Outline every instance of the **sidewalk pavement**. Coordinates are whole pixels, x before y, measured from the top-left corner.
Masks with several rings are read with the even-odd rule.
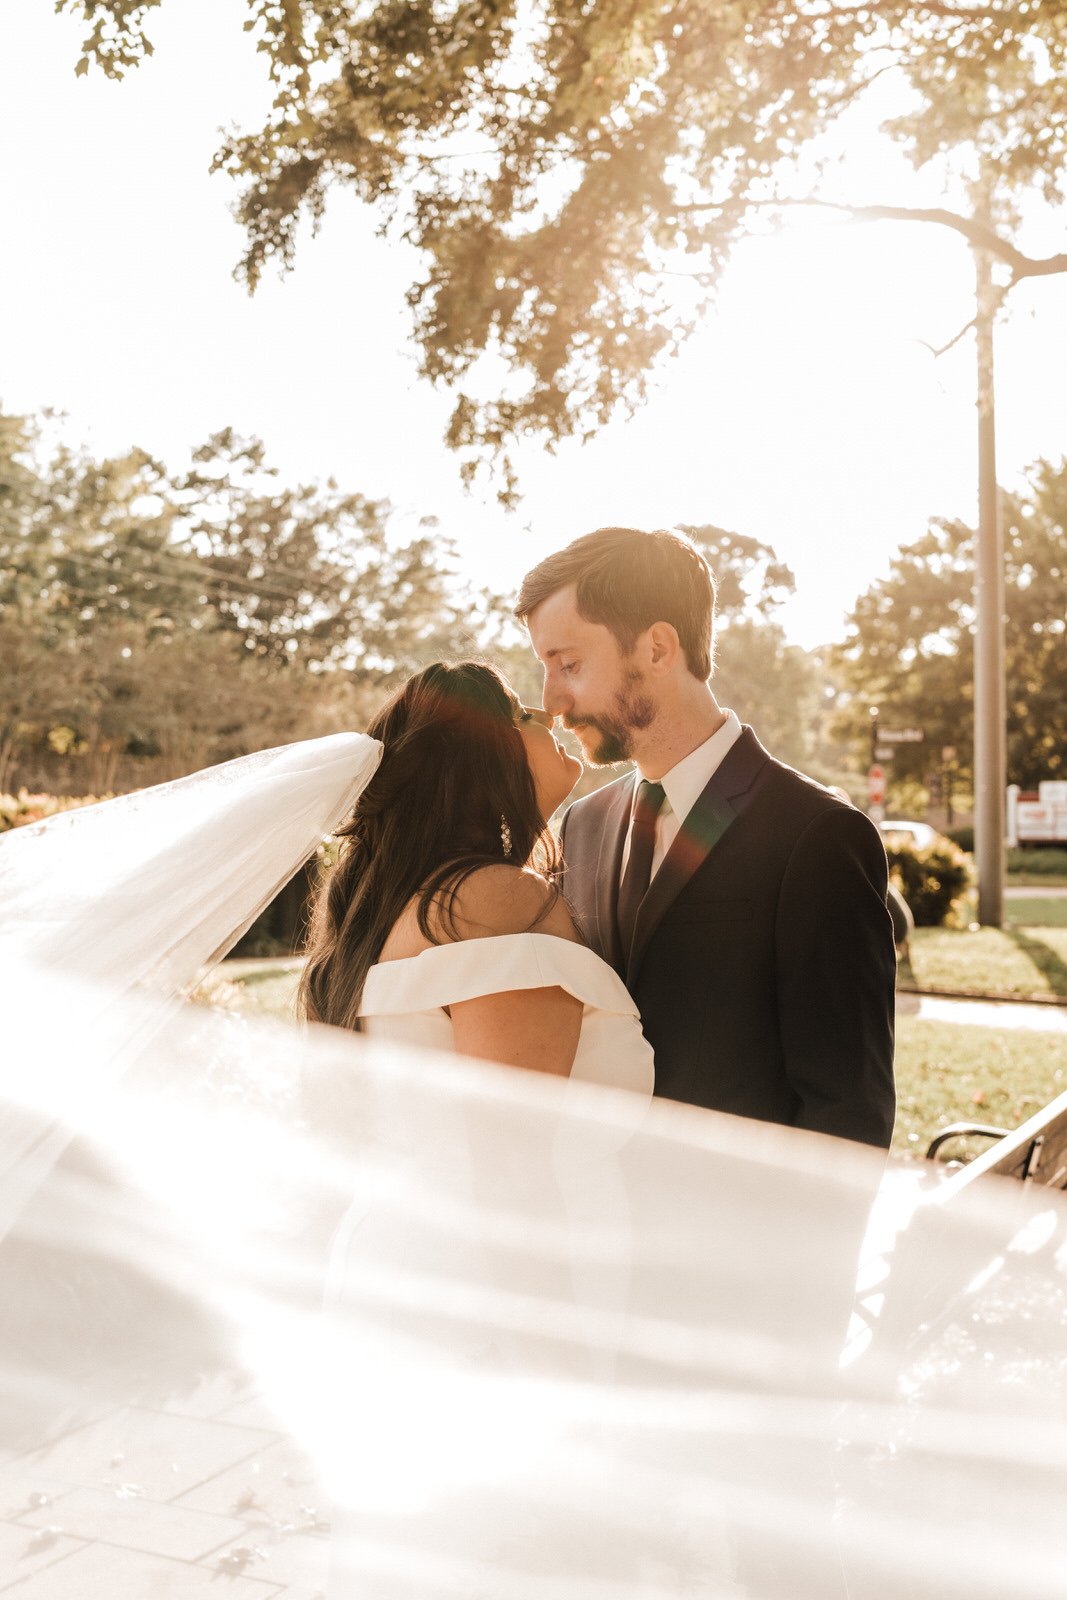
[[[189,1397],[156,1409],[128,1405],[77,1426],[47,1445],[17,1457],[5,1452],[0,1461],[0,1593],[14,1600],[219,1600],[325,1600],[328,1570],[328,1520],[311,1468],[263,1405],[233,1380],[215,1376]]]
[[[1067,1004],[1051,1002],[1029,1002],[1018,1000],[1006,1000],[980,996],[973,997],[940,995],[921,992],[897,990],[897,1015],[916,1017],[920,1020],[950,1022],[956,1024],[1067,1034]]]

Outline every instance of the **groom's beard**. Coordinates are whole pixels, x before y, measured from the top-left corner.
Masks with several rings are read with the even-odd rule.
[[[578,732],[595,731],[599,736],[597,742],[583,745],[590,761],[596,765],[611,765],[633,759],[633,736],[650,725],[655,715],[655,704],[650,696],[640,692],[636,686],[641,683],[641,674],[631,670],[624,676],[624,687],[617,692],[610,712],[573,718],[565,725]]]

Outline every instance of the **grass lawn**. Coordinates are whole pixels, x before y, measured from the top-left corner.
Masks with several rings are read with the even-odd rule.
[[[1012,925],[1002,929],[983,929],[917,928],[910,943],[910,959],[900,966],[900,982],[909,987],[950,990],[974,994],[998,994],[1018,996],[1067,997],[1067,922],[1060,926]],[[1046,905],[1060,906],[1058,901],[1046,901]]]
[[[1027,1030],[966,1025],[903,1016],[898,1019],[896,1062],[898,1108],[893,1148],[896,1153],[920,1157],[937,1131],[952,1121],[969,1120],[1009,1128],[1019,1125],[1067,1088],[1067,1035]],[[977,1154],[988,1147],[988,1141],[972,1139],[955,1144],[948,1153],[961,1156]]]
[[[1067,849],[1039,847],[1008,849],[1006,859],[1006,876],[1008,885],[1023,886],[1043,885],[1050,886],[1067,886]]]
[[[230,976],[225,963],[211,974],[196,992],[193,999],[221,1008],[239,1011],[247,1015],[268,1016],[295,1021],[295,999],[299,975],[298,970],[290,970],[282,963],[260,969],[241,973],[239,977]]]
[[[1012,1128],[1067,1088],[1067,1035],[929,1021],[902,1014],[898,1019],[896,1062],[899,1110],[892,1148],[902,1156],[921,1156],[938,1130],[952,1121],[973,1120]],[[229,977],[224,966],[208,979],[197,997],[209,1003],[251,1014],[291,1019],[298,974],[275,965]],[[986,1145],[974,1139],[952,1153],[975,1153]],[[979,935],[956,937],[980,940]],[[948,930],[926,930],[939,935]]]
[[[1067,893],[1060,897],[1041,897],[1027,898],[1022,896],[1006,898],[1004,902],[1005,920],[1009,926],[1040,927],[1067,927]]]

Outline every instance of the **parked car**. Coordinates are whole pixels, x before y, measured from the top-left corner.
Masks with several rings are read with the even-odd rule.
[[[942,837],[936,829],[927,823],[913,820],[897,819],[886,819],[877,824],[883,836],[894,836],[909,840],[916,848],[923,849],[939,841]]]

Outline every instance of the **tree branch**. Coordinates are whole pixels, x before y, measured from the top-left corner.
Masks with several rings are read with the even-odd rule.
[[[978,322],[978,314],[975,314],[953,337],[940,347],[934,347],[928,341],[922,340],[917,341],[930,351],[935,360],[954,348]],[[1013,280],[1007,284],[996,288],[992,308],[994,317],[1002,306],[1015,281]]]
[[[947,209],[884,205],[860,206],[813,197],[758,200],[747,199],[728,202],[708,202],[679,208],[677,215],[714,211],[808,207],[833,210],[847,215],[857,221],[905,221],[931,223],[945,226],[962,235],[975,248],[987,251],[1012,268],[1012,284],[1024,278],[1067,272],[1067,251],[1043,258],[1030,257],[1004,238],[989,224],[976,217],[966,217]]]
[[[829,98],[827,102],[827,110],[834,112],[844,111],[865,93],[884,74],[899,70],[900,63],[895,59],[886,62],[852,84],[843,89],[836,95]]]
[[[978,320],[977,315],[967,322],[951,339],[941,346],[936,348],[927,341],[921,340],[916,341],[930,351],[932,356],[936,360],[945,354],[963,339],[969,331],[976,326]]]
[[[1004,21],[1017,13],[1018,8],[991,5],[953,5],[947,0],[920,0],[909,9],[927,16],[950,21]],[[870,0],[865,4],[861,1],[855,5],[831,4],[811,13],[812,18],[852,18],[863,15],[876,15],[878,8],[877,0]]]
[[[847,213],[859,221],[895,220],[932,223],[947,227],[961,234],[975,248],[986,250],[1011,267],[1013,282],[1024,277],[1053,274],[1067,271],[1067,251],[1045,258],[1033,258],[1026,255],[1002,236],[989,224],[976,217],[966,217],[945,208],[922,208],[899,206],[854,206],[823,200],[814,199],[803,203]]]

